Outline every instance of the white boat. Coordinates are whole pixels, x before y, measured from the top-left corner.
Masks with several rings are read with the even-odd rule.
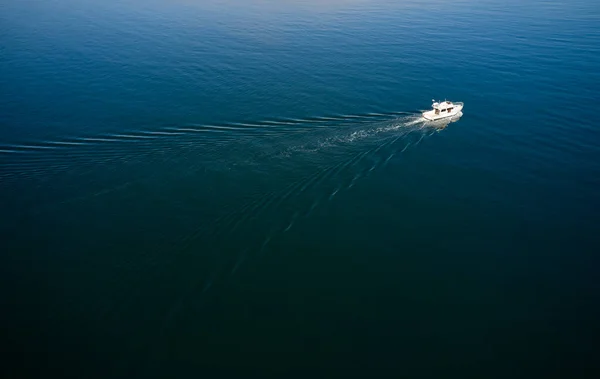
[[[455,116],[461,114],[464,105],[465,104],[461,102],[453,103],[449,101],[439,102],[433,100],[432,110],[423,112],[423,116],[426,120],[433,121]]]

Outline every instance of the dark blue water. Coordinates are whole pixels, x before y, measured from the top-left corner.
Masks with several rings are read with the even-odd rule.
[[[0,3],[0,317],[6,377],[152,377],[375,376],[436,378],[595,377],[599,331],[600,133],[597,120],[600,83],[600,8],[596,1],[363,1],[353,0],[267,1],[128,1],[114,2],[62,0],[24,2],[7,0]],[[444,124],[425,123],[419,116],[433,98],[465,102],[463,117]]]

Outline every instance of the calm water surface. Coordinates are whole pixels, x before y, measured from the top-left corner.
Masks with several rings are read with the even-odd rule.
[[[600,84],[600,9],[596,1],[406,1],[376,0],[242,1],[13,1],[0,2],[0,278],[2,345],[9,376],[114,377],[209,377],[283,375],[425,377],[429,378],[594,377],[599,326],[600,138],[596,106]],[[465,102],[464,116],[447,125],[425,123],[419,116],[433,98]]]

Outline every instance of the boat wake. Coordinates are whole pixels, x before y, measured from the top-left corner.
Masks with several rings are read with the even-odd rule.
[[[0,195],[7,199],[11,192],[26,188],[48,188],[45,202],[34,209],[27,209],[30,203],[40,204],[38,191],[29,191],[19,196],[21,204],[12,204],[32,214],[60,210],[67,206],[96,203],[140,189],[154,192],[164,206],[173,208],[173,213],[188,217],[176,235],[170,236],[168,250],[178,252],[174,257],[194,251],[210,251],[207,246],[230,246],[237,233],[242,230],[248,239],[244,250],[238,254],[209,255],[212,262],[203,266],[208,270],[196,287],[205,297],[221,281],[241,272],[246,265],[256,264],[269,256],[272,246],[285,236],[294,234],[298,226],[355,189],[381,170],[391,170],[395,161],[446,125],[428,122],[414,112],[391,112],[234,122],[219,124],[192,123],[152,129],[141,129],[71,137],[58,140],[34,141],[0,145],[0,179],[3,184]],[[143,258],[152,263],[161,252],[158,248]]]
[[[316,152],[341,145],[355,143],[403,128],[425,124],[425,120],[407,112],[391,112],[294,119],[266,120],[259,122],[234,122],[218,125],[192,123],[180,126],[168,126],[153,130],[134,130],[96,135],[75,136],[58,140],[33,141],[0,145],[1,166],[0,177],[3,181],[29,179],[47,179],[49,175],[59,175],[68,172],[76,173],[85,166],[89,168],[141,163],[155,159],[163,161],[173,159],[192,152],[205,155],[213,155],[217,161],[223,155],[220,151],[223,147],[245,149],[253,146],[260,149],[244,156],[257,159],[268,154],[285,157],[298,152],[305,153]],[[229,163],[244,164],[234,160]],[[252,158],[245,163],[252,164]]]

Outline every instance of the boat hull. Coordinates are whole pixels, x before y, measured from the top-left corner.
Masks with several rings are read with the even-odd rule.
[[[422,114],[425,119],[430,121],[434,121],[453,117],[461,113],[463,108],[463,104],[455,104],[451,112],[440,112],[440,114],[435,114],[435,110],[427,111]]]

